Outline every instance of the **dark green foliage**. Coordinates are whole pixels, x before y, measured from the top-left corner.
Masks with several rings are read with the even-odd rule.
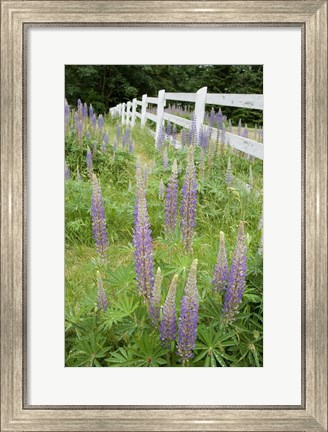
[[[122,102],[126,102],[136,97],[140,99],[143,94],[150,96],[156,96],[159,90],[164,89],[168,92],[194,92],[207,85],[209,93],[222,93],[263,94],[263,65],[257,65],[152,65],[104,65],[100,66],[88,65],[66,65],[65,70],[65,94],[69,103],[75,107],[78,97],[89,105],[91,103],[96,111],[106,113],[109,107],[113,107]],[[235,126],[240,118],[250,126],[263,123],[261,111],[238,108],[225,107],[223,111],[232,121]],[[206,107],[210,110],[211,106]]]

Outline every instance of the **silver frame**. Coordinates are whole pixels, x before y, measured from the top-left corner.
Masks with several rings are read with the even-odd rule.
[[[327,431],[327,161],[327,1],[294,0],[168,1],[143,0],[91,1],[76,0],[24,1],[1,0],[1,327],[1,431],[9,431],[244,431]],[[302,321],[302,402],[300,406],[123,406],[76,406],[29,406],[26,401],[26,315],[27,203],[26,106],[26,29],[31,26],[109,26],[115,24],[137,26],[233,26],[294,26],[302,28],[302,81],[302,129],[303,135],[302,162],[302,278],[303,282]]]

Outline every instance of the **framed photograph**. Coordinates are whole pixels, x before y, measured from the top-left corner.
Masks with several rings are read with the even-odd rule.
[[[327,1],[79,1],[1,1],[1,431],[243,431],[327,431],[327,7]]]

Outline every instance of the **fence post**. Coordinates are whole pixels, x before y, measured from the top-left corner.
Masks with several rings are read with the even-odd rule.
[[[196,137],[196,141],[198,144],[199,136],[199,132],[201,127],[202,127],[204,120],[205,110],[207,91],[207,87],[203,87],[196,92],[195,110],[196,122],[196,127],[197,131],[196,132],[197,136]]]
[[[141,117],[141,127],[143,128],[145,126],[147,119],[146,115],[147,101],[147,94],[145,94],[142,96],[142,100]]]
[[[127,104],[123,103],[121,105],[122,109],[121,114],[121,122],[123,126],[125,123],[125,105]]]
[[[161,131],[161,129],[163,122],[164,115],[165,97],[165,90],[160,90],[158,93],[157,115],[156,129],[155,142],[157,143],[158,138]]]
[[[136,115],[137,99],[135,97],[132,102],[132,112],[131,123],[131,127],[134,127],[135,123]]]
[[[131,108],[131,103],[129,100],[127,103],[126,118],[126,124],[128,125],[130,124]]]

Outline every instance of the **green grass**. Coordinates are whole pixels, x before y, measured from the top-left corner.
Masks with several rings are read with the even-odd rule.
[[[73,131],[66,138],[66,161],[71,172],[71,179],[65,182],[66,215],[65,219],[66,249],[65,264],[66,366],[179,366],[174,347],[169,352],[161,347],[158,330],[151,327],[148,308],[137,293],[132,242],[135,193],[135,167],[137,158],[149,168],[147,191],[148,210],[152,231],[155,265],[160,267],[164,276],[162,288],[162,305],[165,299],[171,279],[176,272],[179,276],[177,295],[177,313],[192,260],[197,257],[199,261],[197,279],[200,301],[200,321],[195,356],[191,362],[191,366],[262,366],[262,257],[258,252],[261,242],[261,233],[258,227],[263,205],[262,199],[263,163],[257,159],[249,161],[241,153],[225,148],[218,149],[214,160],[206,169],[204,179],[198,178],[197,224],[192,253],[186,254],[181,244],[179,230],[169,239],[164,232],[164,202],[159,199],[158,192],[160,178],[167,184],[171,172],[163,169],[162,154],[155,149],[154,139],[137,124],[132,131],[136,151],[132,154],[118,146],[115,156],[112,148],[116,121],[106,118],[105,130],[109,130],[110,144],[104,155],[99,148],[93,159],[93,168],[100,182],[104,199],[109,239],[109,246],[105,260],[101,260],[97,255],[92,234],[91,217],[91,185],[85,162],[87,139],[83,137],[82,151]],[[238,225],[240,221],[244,221],[247,235],[247,285],[237,321],[228,327],[220,319],[222,298],[213,292],[211,283],[219,246],[220,231],[224,231],[229,264],[235,248]],[[236,181],[231,188],[225,182],[225,173],[229,157],[235,178],[248,182],[250,163],[253,171],[254,187],[249,193]],[[168,150],[170,165],[177,158],[179,170],[179,189],[181,190],[185,169],[186,149],[178,150],[169,145]],[[104,312],[97,308],[96,270],[101,272],[109,303],[108,311]],[[196,148],[195,161],[197,172],[200,166],[200,151]],[[77,166],[82,176],[82,181],[76,181]],[[216,346],[215,350],[210,350],[211,343]],[[141,347],[140,340],[145,341]]]

